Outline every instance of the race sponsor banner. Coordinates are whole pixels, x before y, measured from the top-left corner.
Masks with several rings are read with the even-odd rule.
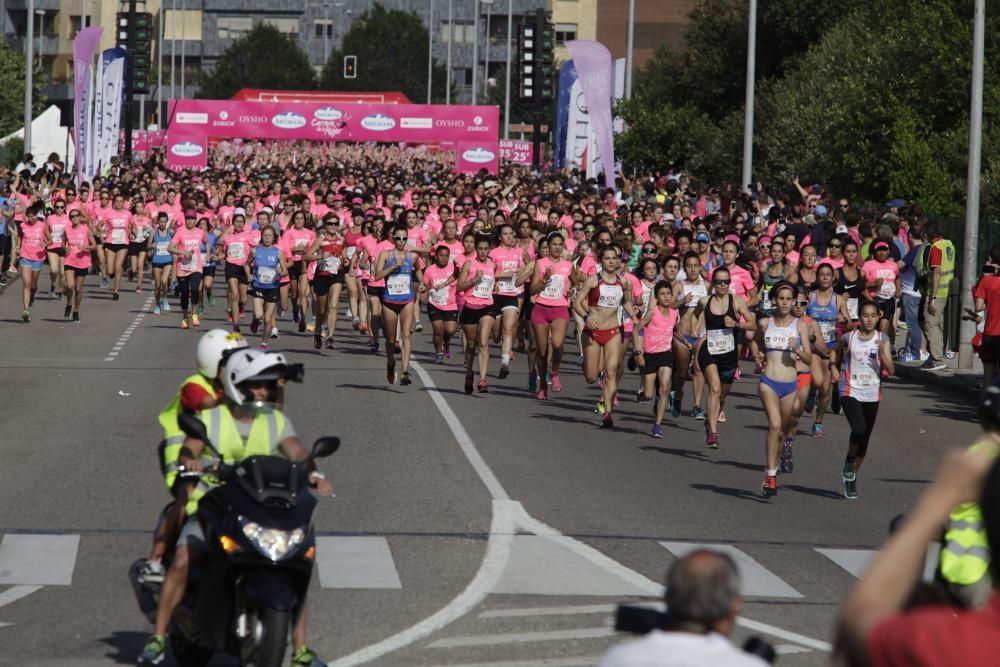
[[[496,176],[498,172],[500,150],[498,140],[479,142],[457,142],[455,172],[460,173],[476,173],[483,169]]]
[[[532,142],[519,140],[499,140],[499,158],[516,164],[527,165],[532,165]],[[544,154],[544,145],[540,145],[540,149],[539,162]]]
[[[113,48],[104,51],[102,55],[101,95],[99,105],[95,105],[96,140],[94,144],[95,151],[94,160],[95,173],[110,166],[110,160],[115,155],[118,144],[127,51],[120,48]]]
[[[193,136],[177,141],[171,141],[168,131],[168,167],[175,170],[204,168],[207,164],[208,136]]]
[[[145,131],[147,130],[134,130],[132,137],[132,153],[139,155],[143,155],[154,149],[162,146],[167,132],[163,130]],[[125,144],[125,131],[120,129],[119,133],[118,152],[124,152]]]
[[[94,26],[85,28],[79,32],[73,42],[74,103],[76,147],[75,161],[78,185],[84,178],[85,160],[89,130],[89,110],[91,99],[91,77],[93,56],[97,48],[104,28]]]
[[[570,87],[569,100],[569,108],[566,133],[566,139],[563,158],[563,165],[569,167],[579,167],[585,164],[591,127],[588,110],[580,81],[576,79]]]
[[[615,164],[613,148],[612,119],[612,61],[610,53],[606,47],[598,42],[583,40],[571,40],[566,42],[576,68],[587,105],[589,119],[593,129],[604,169],[606,187],[613,188],[615,179]]]
[[[574,64],[571,60],[563,63],[560,70],[557,99],[554,150],[554,159],[557,167],[565,167],[565,153],[567,141],[567,132],[570,110],[570,96],[571,90],[578,77]]]

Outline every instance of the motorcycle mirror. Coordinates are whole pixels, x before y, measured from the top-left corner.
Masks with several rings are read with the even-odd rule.
[[[190,438],[201,440],[205,445],[215,456],[219,456],[218,452],[209,439],[207,433],[204,423],[193,415],[188,413],[181,413],[178,417],[178,424],[182,431]]]
[[[321,458],[330,456],[338,450],[340,445],[340,438],[332,436],[320,437],[315,441],[310,458]]]

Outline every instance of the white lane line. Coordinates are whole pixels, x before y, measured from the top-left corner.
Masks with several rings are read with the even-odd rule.
[[[580,629],[515,633],[506,633],[482,635],[450,637],[438,640],[429,644],[427,648],[446,648],[473,647],[520,643],[550,641],[563,641],[611,637],[617,635],[616,631],[609,627],[597,627]]]
[[[74,568],[80,539],[80,535],[45,535],[7,534],[0,544],[0,584],[25,585],[71,585]]]
[[[822,651],[829,652],[832,650],[832,645],[827,642],[815,639],[790,631],[785,630],[768,624],[755,621],[742,617],[738,617],[736,621],[737,625],[750,630],[770,635],[770,636],[799,644],[811,648]]]
[[[744,552],[728,544],[704,544],[672,542],[659,542],[662,546],[679,558],[699,549],[709,549],[726,553],[738,564],[741,582],[741,594],[745,596],[803,598],[800,593],[777,576]]]
[[[483,662],[475,663],[453,663],[422,666],[426,667],[592,667],[600,661],[602,656],[586,656],[582,657],[560,658],[547,658],[522,661]]]
[[[584,614],[613,614],[616,608],[612,605],[582,605],[578,606],[499,609],[483,612],[478,615],[478,619],[501,618],[510,618],[540,616],[556,616]]]
[[[867,569],[873,558],[877,555],[878,551],[874,550],[836,549],[816,548],[814,550],[824,556],[855,577],[860,578]]]
[[[356,589],[398,589],[402,587],[387,541],[384,537],[368,536],[346,536],[344,537],[320,537],[316,539],[317,556],[316,562],[321,588]]]
[[[13,603],[43,588],[43,586],[37,585],[22,585],[15,586],[0,593],[0,607]]]
[[[139,312],[118,340],[104,361],[109,362],[114,361],[144,318],[146,314],[151,308],[154,296],[149,296],[143,304]]]
[[[788,644],[782,644],[774,647],[775,651],[778,655],[785,655],[794,654],[809,653],[811,650],[796,645]]]

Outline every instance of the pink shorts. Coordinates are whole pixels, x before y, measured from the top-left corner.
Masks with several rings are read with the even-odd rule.
[[[569,320],[569,311],[568,306],[549,306],[536,303],[532,310],[530,323],[540,325],[549,325],[560,320]]]

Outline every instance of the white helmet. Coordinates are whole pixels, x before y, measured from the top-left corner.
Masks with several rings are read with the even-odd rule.
[[[270,352],[263,352],[251,349],[241,349],[231,354],[226,361],[222,379],[224,394],[234,403],[241,406],[252,402],[252,396],[246,393],[241,385],[249,381],[276,381],[286,376],[289,365],[282,353]]]
[[[218,376],[219,368],[226,351],[240,349],[248,347],[246,340],[237,332],[231,332],[220,328],[211,330],[202,335],[198,342],[196,354],[198,369],[201,374],[210,379],[215,380]]]

